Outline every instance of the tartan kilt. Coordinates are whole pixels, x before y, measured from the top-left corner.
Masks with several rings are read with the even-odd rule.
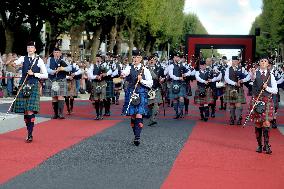
[[[151,104],[158,103],[159,104],[163,103],[163,101],[161,93],[161,89],[159,88],[157,88],[155,92],[156,95],[154,99],[148,99],[148,104],[150,105]]]
[[[260,114],[256,112],[253,110],[250,117],[251,121],[254,121],[256,123],[264,122],[265,121],[269,121],[273,120],[274,116],[274,110],[273,99],[268,97],[263,97],[258,100],[261,101],[265,102],[265,109],[264,113]],[[251,110],[255,102],[254,98],[252,98],[250,104],[250,110]]]
[[[129,103],[130,98],[132,94],[132,93],[133,92],[129,93],[129,99],[125,109],[125,111],[124,113],[129,116],[130,115],[140,114],[143,115],[147,115],[148,111],[148,101],[147,92],[137,92],[137,94],[139,94],[141,101],[139,105],[133,105],[131,102],[129,106],[128,112],[125,112],[127,111],[127,107]]]
[[[114,97],[114,85],[113,80],[106,80],[107,85],[106,88],[106,98],[110,98]]]
[[[93,81],[92,83],[92,87],[91,94],[89,99],[90,101],[94,101],[100,99],[106,99],[106,89],[107,85],[106,81],[102,81],[98,82],[97,81]],[[96,89],[97,86],[101,86],[102,88],[102,92],[100,94],[96,93],[95,89]]]
[[[227,85],[225,88],[224,99],[224,103],[237,103],[246,104],[246,100],[244,90],[241,86],[239,89],[238,94],[238,98],[236,99],[232,99],[230,95],[230,91],[234,89],[235,89],[235,87],[230,85]]]
[[[63,96],[67,96],[68,91],[67,80],[65,79],[55,80],[58,82],[59,86],[59,91],[54,91],[50,88],[52,88],[52,83],[54,82],[49,79],[46,79],[45,82],[45,87],[43,91],[43,95],[48,97]]]
[[[214,99],[212,89],[210,87],[206,88],[206,96],[204,97],[200,97],[199,95],[200,91],[199,87],[198,87],[195,92],[194,100],[194,104],[199,105],[210,104],[214,103]]]
[[[40,108],[40,98],[39,87],[39,83],[37,83],[33,85],[31,91],[31,96],[27,98],[24,97],[22,90],[20,92],[17,98],[14,103],[12,108],[12,112],[19,113],[23,113],[26,111],[32,111],[36,114],[39,112]]]
[[[76,80],[74,79],[70,80],[67,80],[67,95],[68,97],[72,96],[73,97],[78,95],[76,91]]]
[[[186,89],[186,87],[184,83],[182,82],[183,83],[178,83],[174,81],[172,81],[174,82],[169,85],[170,86],[169,91],[169,99],[175,99],[181,97],[186,97],[186,92],[187,94]],[[180,89],[179,93],[175,94],[174,92],[173,94],[172,86],[175,84],[179,84],[180,88]]]

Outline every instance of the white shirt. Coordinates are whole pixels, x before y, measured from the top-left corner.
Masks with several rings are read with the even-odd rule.
[[[82,71],[76,63],[73,63],[72,65],[73,69],[74,67],[77,71],[73,74],[78,75],[82,74]],[[70,76],[66,76],[67,79],[70,79],[72,77]]]
[[[38,59],[37,65],[40,69],[40,73],[34,73],[34,76],[40,79],[47,79],[48,77],[48,75],[47,70],[43,61],[39,56]],[[21,65],[25,62],[24,61],[25,56],[21,56],[19,59],[15,60],[15,64],[17,65]],[[34,59],[35,57],[35,55],[34,55],[30,58]],[[34,61],[36,61],[35,59]]]
[[[171,64],[168,68],[168,72],[171,79],[176,80],[181,80],[181,78],[176,76],[173,74],[174,64]],[[191,70],[188,70],[188,72],[184,73],[184,76],[190,76],[191,74]]]
[[[91,79],[97,79],[98,76],[99,78],[99,75],[95,75],[93,74],[94,68],[94,64],[91,64],[91,65],[87,72],[88,78],[89,79],[93,80]],[[107,76],[112,75],[112,70],[110,69],[109,68],[107,65],[103,65],[107,67],[107,69],[109,69],[107,73],[106,74]],[[100,65],[101,64],[97,64],[98,68]]]
[[[143,85],[150,88],[152,87],[153,83],[152,77],[150,72],[148,68],[144,67],[144,71],[142,72],[144,72],[145,80],[143,79],[140,81],[142,85]],[[131,66],[128,65],[125,69],[126,70],[122,70],[122,74],[121,75],[126,77],[127,76],[130,74]],[[140,69],[142,65],[140,64],[136,67],[138,67],[138,69]]]
[[[267,86],[267,88],[265,90],[270,93],[275,94],[279,93],[278,92],[278,90],[277,83],[273,74],[271,73],[270,72],[271,87]],[[259,70],[262,75],[263,71],[265,76],[267,75],[267,70],[260,70],[262,69]],[[255,80],[256,76],[256,72],[255,74],[252,74],[252,80]]]
[[[47,69],[48,74],[53,75],[55,75],[56,71],[57,70],[54,70],[50,69],[50,61],[51,57],[49,57],[47,61],[46,67]],[[66,67],[64,67],[64,71],[67,72],[68,72],[72,71],[72,67],[71,64]]]
[[[233,81],[230,79],[229,78],[229,71],[230,67],[231,67],[233,66],[228,66],[226,69],[225,73],[225,77],[224,78],[226,83],[231,85],[236,86],[237,82]],[[246,82],[250,80],[251,76],[250,78],[250,74],[248,74],[248,72],[244,69],[246,68],[242,67],[242,73],[246,74],[247,76],[243,79],[241,79],[242,82]]]

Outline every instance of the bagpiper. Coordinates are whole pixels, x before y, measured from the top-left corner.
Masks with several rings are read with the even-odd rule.
[[[218,66],[218,71],[222,74],[221,76],[221,80],[217,82],[216,83],[216,92],[217,98],[220,97],[220,105],[219,110],[226,110],[226,106],[227,106],[225,102],[224,104],[224,98],[225,84],[225,80],[224,78],[226,69],[228,66],[227,62],[227,57],[225,56],[223,56],[220,61],[220,64]]]
[[[280,95],[279,90],[283,84],[284,82],[284,75],[283,71],[281,67],[275,65],[276,68],[275,68],[273,72],[277,85],[278,89],[278,93],[272,95],[274,104],[274,116],[272,120],[271,121],[271,127],[275,129],[276,127],[277,129],[277,121],[276,121],[278,109],[279,109]],[[270,68],[272,64],[271,64],[267,67],[270,69]],[[272,63],[273,62],[268,62],[271,63]]]
[[[260,59],[259,68],[260,69],[256,71],[253,67],[251,70],[252,74],[251,73],[251,78],[253,81],[252,92],[251,109],[252,113],[251,114],[251,118],[255,124],[255,130],[256,138],[258,145],[256,152],[260,153],[264,150],[267,155],[272,153],[271,147],[269,143],[270,122],[273,118],[274,111],[272,95],[277,94],[278,90],[276,81],[274,76],[273,71],[268,69],[269,59],[266,55]],[[262,135],[264,140],[264,146],[262,146]]]
[[[78,65],[78,63],[74,62],[72,63],[71,61],[71,65],[72,69],[71,72],[68,73],[66,77],[67,81],[67,96],[65,96],[65,101],[67,109],[68,116],[69,114],[70,116],[73,112],[74,98],[76,98],[78,94],[77,90],[76,89],[76,80],[80,77],[81,77],[82,72]]]
[[[148,88],[152,88],[153,82],[152,77],[150,71],[141,63],[143,59],[139,50],[136,50],[132,52],[133,58],[133,63],[131,66],[127,66],[122,72],[122,77],[130,77],[128,85],[128,89],[130,90],[130,99],[124,99],[129,101],[125,114],[131,116],[131,120],[130,123],[133,130],[134,135],[134,139],[133,141],[134,145],[139,146],[140,142],[140,137],[143,126],[143,115],[147,115],[148,96],[147,98]]]
[[[225,82],[227,83],[225,92],[224,97],[224,102],[230,104],[230,125],[234,125],[235,124],[235,120],[237,120],[237,125],[242,125],[242,109],[243,111],[242,104],[246,104],[246,100],[244,91],[243,87],[243,83],[248,81],[250,80],[250,76],[245,68],[243,67],[239,64],[240,62],[238,56],[233,56],[232,59],[232,66],[230,66],[226,69],[225,74]]]
[[[112,100],[113,104],[119,105],[119,99],[123,84],[123,80],[124,79],[120,78],[121,72],[123,65],[119,62],[118,57],[117,55],[114,55],[112,65],[111,63],[111,68],[113,72],[113,76],[114,92],[114,96]]]
[[[199,65],[199,70],[195,72],[195,77],[197,81],[197,88],[195,92],[194,100],[194,104],[199,105],[200,114],[201,120],[206,121],[204,122],[208,121],[209,117],[209,105],[214,103],[213,92],[211,87],[210,86],[210,82],[214,81],[214,78],[210,78],[210,70],[206,69],[206,63],[204,60],[200,60]]]
[[[149,121],[150,119],[148,126],[154,126],[158,123],[156,118],[159,112],[159,107],[163,102],[162,93],[162,85],[160,84],[164,83],[165,79],[164,74],[164,70],[160,67],[156,65],[157,61],[155,56],[153,55],[149,57],[149,59],[148,68],[151,74],[153,80],[153,84],[152,88],[148,91],[148,100],[149,100],[148,104],[150,116]]]
[[[53,57],[49,57],[47,61],[47,66],[46,64],[48,75],[48,80],[46,80],[45,89],[45,95],[47,96],[51,96],[52,98],[52,103],[54,114],[53,119],[65,119],[63,111],[64,109],[64,96],[67,96],[67,78],[66,80],[67,73],[69,73],[72,69],[71,65],[69,65],[64,61],[63,61],[61,56],[62,56],[61,50],[58,48],[54,48],[53,53]]]
[[[183,117],[184,115],[183,108],[184,110],[184,98],[186,95],[186,84],[184,80],[185,77],[190,75],[191,71],[186,69],[181,63],[180,60],[180,54],[176,52],[173,56],[173,62],[174,63],[169,66],[168,71],[169,76],[172,80],[169,91],[169,99],[173,100],[173,106],[176,113],[176,115],[174,119],[178,119]]]
[[[182,63],[184,67],[188,70],[190,70],[190,75],[186,76],[185,79],[186,94],[184,98],[185,114],[186,115],[188,114],[189,106],[189,99],[192,95],[192,91],[190,82],[194,80],[195,80],[195,72],[196,74],[194,67],[192,65],[192,61],[191,59],[189,63],[187,62],[185,57],[183,56],[181,60]]]
[[[206,61],[206,71],[208,74],[208,79],[210,80],[209,85],[212,90],[213,94],[213,99],[214,99],[213,103],[210,103],[209,105],[211,108],[211,118],[215,118],[216,106],[216,101],[218,98],[217,93],[216,82],[221,80],[222,76],[221,72],[218,69],[217,65],[213,64],[213,62],[212,58],[207,58]]]
[[[20,82],[22,89],[19,93],[16,99],[12,110],[16,113],[24,113],[24,120],[26,124],[27,130],[27,135],[26,142],[29,143],[33,141],[33,130],[35,122],[35,116],[39,111],[40,108],[39,79],[44,79],[48,78],[47,70],[43,61],[40,57],[35,54],[36,51],[35,42],[28,42],[27,47],[28,56],[21,56],[19,59],[15,60],[15,65],[22,65],[22,76]]]
[[[91,64],[90,68],[88,70],[88,79],[92,80],[92,88],[90,98],[91,101],[96,110],[96,116],[95,120],[99,120],[103,119],[103,116],[104,100],[106,100],[106,90],[107,84],[105,80],[105,77],[111,75],[111,69],[109,69],[106,65],[102,63],[102,58],[100,54],[96,54],[96,62],[95,64]]]
[[[112,69],[113,57],[112,53],[107,53],[105,59],[105,61],[100,65],[103,67],[107,70],[111,71],[104,77],[104,81],[105,80],[107,85],[106,90],[106,98],[104,100],[104,107],[105,111],[104,116],[110,116],[110,113],[111,101],[114,96],[114,90],[113,77],[114,77],[113,73],[116,73]],[[118,73],[115,74],[118,75]]]

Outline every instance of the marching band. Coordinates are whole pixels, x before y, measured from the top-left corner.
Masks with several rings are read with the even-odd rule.
[[[254,121],[257,144],[257,152],[273,153],[269,141],[269,127],[277,128],[277,111],[279,107],[279,93],[278,88],[283,88],[284,82],[284,73],[282,67],[278,65],[269,57],[261,57],[258,64],[252,64],[250,69],[246,69],[240,57],[233,55],[231,65],[225,56],[218,60],[213,56],[207,59],[201,58],[187,62],[187,56],[179,52],[174,52],[171,60],[159,60],[156,53],[144,59],[141,51],[133,50],[133,62],[123,61],[120,56],[109,53],[104,57],[98,53],[95,60],[89,67],[87,71],[88,80],[91,81],[91,89],[90,100],[96,111],[95,120],[102,120],[104,116],[111,116],[111,104],[119,105],[120,95],[124,89],[124,101],[122,115],[130,116],[130,124],[134,135],[133,144],[139,147],[142,129],[144,125],[144,118],[149,118],[147,126],[157,126],[159,113],[162,105],[165,115],[165,103],[174,108],[175,115],[173,119],[181,119],[189,114],[189,103],[193,92],[194,104],[199,107],[200,119],[205,122],[216,117],[216,111],[229,110],[230,114],[228,124],[245,125],[248,120]],[[68,115],[72,114],[74,101],[78,92],[75,81],[81,78],[83,73],[79,67],[79,62],[73,61],[71,57],[63,60],[61,50],[56,47],[53,52],[53,56],[49,58],[44,69],[40,64],[40,59],[36,60],[38,65],[29,69],[33,71],[28,73],[28,83],[36,84],[36,78],[45,78],[48,72],[48,77],[45,81],[44,95],[52,97],[53,119],[64,119],[64,101],[65,101]],[[26,89],[27,82],[21,81],[23,88],[21,94],[14,106],[14,112],[24,112],[28,131],[27,143],[32,141],[32,122],[34,122],[34,115],[39,109],[38,97],[21,97],[30,92]],[[245,86],[248,88],[248,95],[253,97],[250,104],[250,111],[243,124],[243,119],[247,112],[243,112],[243,105],[247,103]],[[28,98],[32,102],[26,107],[19,107],[19,100],[23,98]],[[23,69],[27,69],[26,64],[30,65],[29,61],[24,58],[16,62],[17,64],[24,63]],[[196,80],[197,85],[196,89],[192,89],[192,80]],[[219,97],[221,106],[216,110],[216,102]],[[32,93],[37,93],[34,87],[31,87]],[[33,72],[36,77],[31,77]],[[264,143],[262,145],[262,135]]]

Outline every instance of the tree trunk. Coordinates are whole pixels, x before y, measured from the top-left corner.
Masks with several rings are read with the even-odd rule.
[[[128,58],[129,62],[132,62],[132,51],[134,47],[134,32],[130,30],[129,31],[129,40],[128,44],[129,48]]]
[[[14,41],[14,32],[10,29],[12,28],[6,27],[5,31],[6,43],[5,51],[6,55],[8,53],[12,53]]]
[[[150,46],[150,53],[152,54],[158,49],[155,48],[156,38],[152,37],[151,39]]]
[[[57,40],[57,31],[58,33],[57,27],[57,23],[50,22],[50,28],[51,30],[49,36],[47,36],[48,40],[46,42],[46,49],[47,47],[46,51],[47,53],[45,54],[49,54],[49,57],[53,51],[54,47],[56,46]]]
[[[94,32],[92,40],[90,41],[91,45],[91,61],[95,61],[96,56],[98,49],[100,45],[100,36],[102,32],[102,26],[99,26]]]
[[[122,50],[123,35],[122,31],[119,31],[117,35],[116,46],[116,50],[115,54],[121,54]]]
[[[107,52],[111,52],[112,54],[113,50],[114,46],[115,46],[117,34],[117,25],[115,22],[115,25],[113,25],[110,32],[110,36],[109,45],[107,47]]]
[[[71,36],[70,45],[71,55],[75,61],[78,61],[80,58],[80,51],[81,53],[79,46],[81,43],[82,33],[84,30],[84,24],[80,24],[82,25],[76,25],[71,27],[70,32],[70,38]]]

